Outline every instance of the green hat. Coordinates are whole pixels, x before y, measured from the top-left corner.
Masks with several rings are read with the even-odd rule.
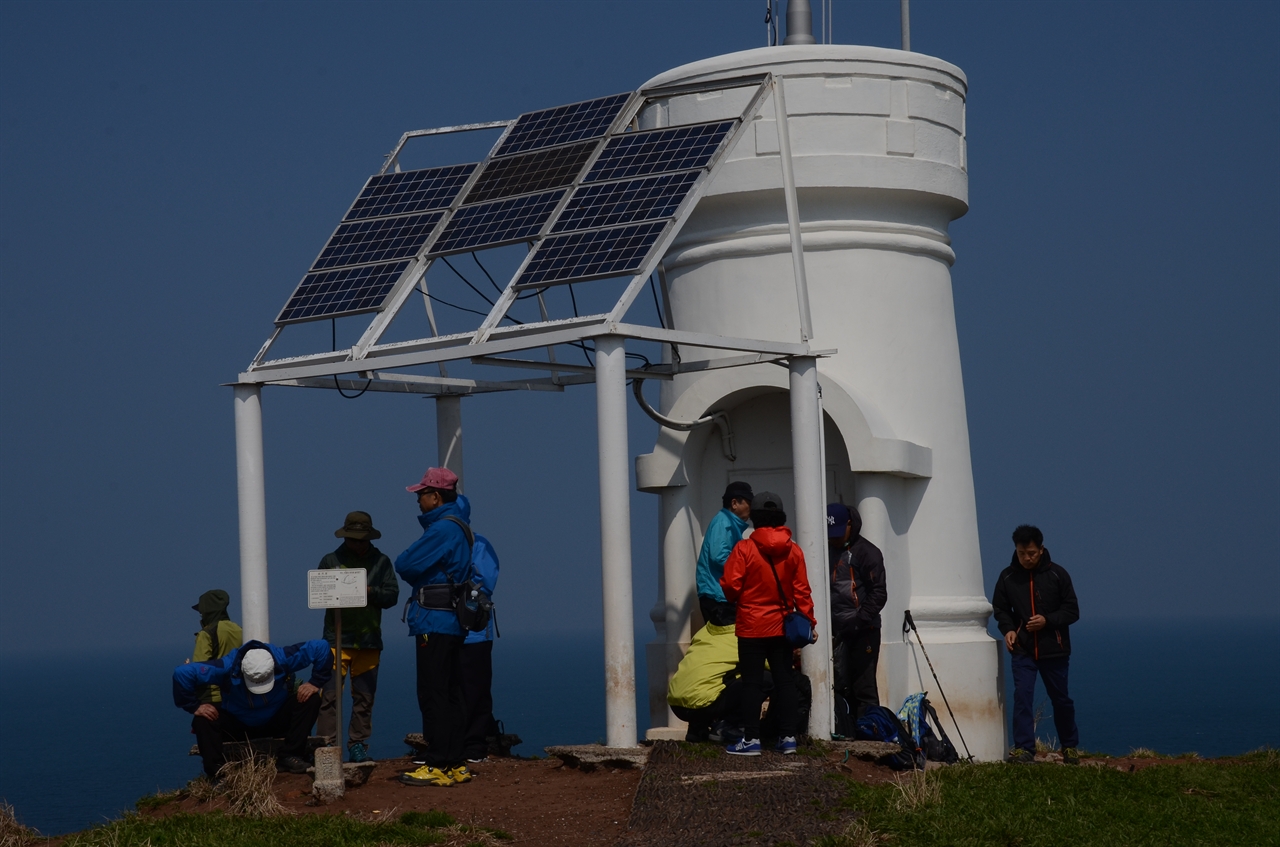
[[[371,517],[367,512],[359,511],[354,511],[347,514],[343,527],[335,531],[335,537],[344,538],[351,538],[357,540],[373,540],[381,537],[381,533],[373,527]]]

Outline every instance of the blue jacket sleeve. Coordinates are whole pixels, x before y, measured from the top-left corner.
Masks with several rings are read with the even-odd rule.
[[[741,540],[741,534],[736,531],[722,509],[710,522],[704,537],[697,562],[697,594],[721,601],[725,598],[719,581],[724,574],[724,565],[737,542]]]
[[[181,665],[176,668],[173,675],[173,697],[175,706],[193,714],[200,704],[197,692],[203,687],[209,685],[225,685],[228,681],[230,666],[236,656],[235,651],[224,658],[206,662],[199,662]]]
[[[449,575],[460,582],[470,558],[470,552],[462,529],[450,521],[437,521],[430,526],[417,541],[397,557],[395,569],[399,576],[412,586],[427,582],[446,582]],[[442,562],[446,563],[444,567],[434,568]]]
[[[323,689],[332,676],[332,666],[333,654],[328,641],[316,639],[284,648],[285,666],[288,671],[295,674],[304,668],[311,666],[310,684]]]

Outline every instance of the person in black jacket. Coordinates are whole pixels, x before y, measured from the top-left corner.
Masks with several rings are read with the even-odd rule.
[[[1068,670],[1070,651],[1069,626],[1079,619],[1078,601],[1068,571],[1052,561],[1039,528],[1021,524],[1012,534],[1015,550],[1012,562],[998,577],[992,599],[994,614],[1011,658],[1015,688],[1012,724],[1014,747],[1010,754],[1010,762],[1033,762],[1035,749],[1033,702],[1036,677],[1038,672],[1053,705],[1054,721],[1066,764],[1078,764],[1078,733],[1073,702],[1068,693]]]
[[[836,690],[844,697],[856,719],[861,717],[870,706],[880,705],[876,678],[881,639],[881,612],[887,600],[887,588],[883,554],[874,544],[860,535],[862,521],[857,511],[839,503],[828,505],[828,535],[830,559],[832,627],[835,639]]]

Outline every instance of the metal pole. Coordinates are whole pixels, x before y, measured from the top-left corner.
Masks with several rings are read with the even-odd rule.
[[[910,23],[909,0],[900,0],[901,34],[901,50],[906,51],[911,51],[910,40]]]
[[[458,490],[463,491],[462,419],[461,410],[461,395],[440,395],[435,398],[437,423],[437,466],[447,468],[459,477]]]
[[[794,514],[792,518],[796,539],[805,557],[808,579],[813,596],[818,635],[817,642],[802,651],[802,668],[811,681],[812,693],[809,732],[813,738],[830,739],[833,727],[831,632],[829,606],[826,600],[829,579],[827,557],[823,471],[821,467],[821,438],[816,357],[792,357],[789,363],[793,464],[795,495]]]
[[[342,617],[340,608],[334,608],[335,637],[335,669],[336,715],[336,727],[335,746],[338,751],[338,761],[342,762],[343,750],[343,687],[342,664]]]
[[[602,570],[606,689],[606,744],[611,747],[634,747],[637,743],[630,519],[625,357],[625,340],[619,337],[607,336],[595,340]]]
[[[801,329],[801,340],[807,342],[813,338],[812,323],[799,219],[797,194],[794,176],[784,91],[784,79],[775,76],[773,82],[775,121],[777,128],[792,255]]]
[[[234,385],[234,393],[240,558],[242,623],[245,640],[270,641],[269,623],[264,465],[261,407],[261,387],[257,385]]]

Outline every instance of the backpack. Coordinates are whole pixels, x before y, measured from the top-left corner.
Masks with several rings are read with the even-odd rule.
[[[493,612],[493,604],[482,582],[476,574],[475,561],[477,537],[467,523],[461,519],[451,515],[443,518],[458,525],[463,531],[467,541],[470,553],[466,577],[462,583],[456,585],[450,577],[449,585],[453,592],[453,606],[461,626],[471,632],[480,632],[486,630]],[[480,549],[484,551],[493,551],[486,539]]]
[[[947,736],[935,709],[927,699],[926,692],[920,692],[912,695],[907,698],[898,714],[899,718],[908,729],[917,749],[922,757],[928,760],[951,764],[959,761],[958,753]],[[936,734],[926,718],[931,716],[938,729]]]
[[[912,737],[897,716],[891,710],[879,705],[868,706],[863,716],[856,721],[856,737],[860,740],[873,740],[899,744],[901,748],[900,752],[887,757],[887,763],[895,770],[923,767],[923,763]]]

